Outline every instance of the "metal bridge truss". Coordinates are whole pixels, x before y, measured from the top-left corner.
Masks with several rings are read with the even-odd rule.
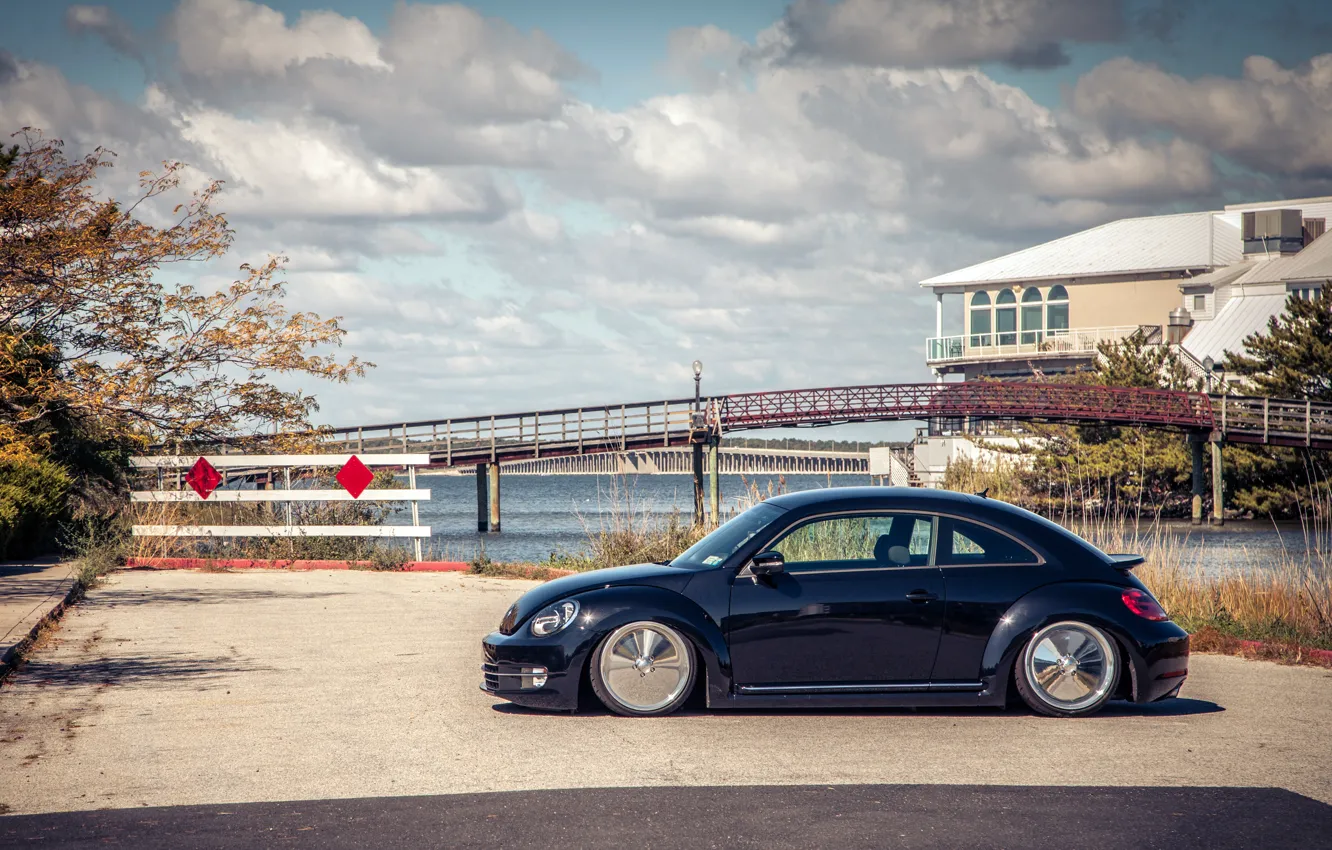
[[[325,445],[329,451],[352,452],[427,451],[434,466],[466,466],[598,453],[640,451],[686,445],[738,431],[783,427],[815,427],[857,422],[908,420],[971,420],[1141,426],[1196,434],[1212,440],[1332,449],[1332,405],[1293,400],[1211,396],[1201,393],[1115,387],[981,381],[945,384],[896,384],[735,394],[704,399],[697,417],[691,398],[523,413],[340,428],[329,432]]]

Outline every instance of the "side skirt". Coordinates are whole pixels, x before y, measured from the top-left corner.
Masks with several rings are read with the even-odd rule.
[[[759,686],[742,686],[739,693],[732,694],[723,700],[711,700],[711,708],[723,710],[771,708],[881,708],[1002,706],[1003,700],[990,694],[982,694],[979,682],[960,686],[956,684],[899,686],[895,688],[884,686],[852,686],[834,689],[797,688],[763,689]]]

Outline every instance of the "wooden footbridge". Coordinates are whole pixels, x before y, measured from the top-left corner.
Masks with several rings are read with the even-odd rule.
[[[903,384],[780,391],[704,397],[697,406],[692,398],[334,428],[325,433],[329,452],[428,451],[434,466],[449,467],[606,452],[618,452],[705,443],[728,433],[765,428],[817,427],[850,423],[907,420],[962,420],[1127,425],[1194,433],[1212,441],[1332,448],[1332,404],[1134,388],[995,382],[969,382],[950,384]]]
[[[1079,385],[979,381],[958,383],[898,384],[791,390],[580,407],[517,413],[350,426],[325,431],[326,451],[361,453],[394,452],[428,453],[434,467],[477,467],[479,529],[499,526],[499,465],[566,456],[637,452],[692,446],[697,511],[702,509],[702,454],[709,454],[709,469],[718,470],[717,446],[727,433],[769,428],[818,427],[850,423],[907,420],[963,422],[1005,421],[1136,426],[1188,433],[1193,446],[1195,518],[1201,513],[1203,446],[1210,443],[1214,470],[1214,521],[1219,521],[1222,501],[1220,487],[1221,446],[1226,443],[1247,443],[1332,449],[1332,405],[1296,400],[1210,395],[1192,392]],[[714,510],[718,505],[716,475],[709,489]]]

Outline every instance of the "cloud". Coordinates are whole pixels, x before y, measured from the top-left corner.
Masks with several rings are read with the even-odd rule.
[[[787,60],[904,68],[961,67],[997,62],[1020,68],[1047,68],[1066,64],[1069,60],[1062,46],[1065,42],[1100,42],[1118,40],[1127,28],[1124,0],[910,0],[794,0],[778,26],[773,50]]]
[[[1078,114],[1124,136],[1165,131],[1222,154],[1247,167],[1270,174],[1309,179],[1332,179],[1332,148],[1325,142],[1332,134],[1332,53],[1316,56],[1301,68],[1286,68],[1268,57],[1252,56],[1244,61],[1242,76],[1238,79],[1213,76],[1189,79],[1128,58],[1113,59],[1096,67],[1079,80],[1071,95],[1071,106]]]
[[[377,39],[361,21],[325,11],[303,12],[293,26],[288,26],[282,13],[267,6],[247,0],[182,0],[166,21],[166,34],[177,46],[177,62],[181,73],[194,77],[215,78],[230,75],[257,76],[277,76],[292,67],[314,59],[331,59],[357,65],[382,68],[386,65],[380,57]]]
[[[514,194],[486,172],[467,168],[405,167],[392,164],[362,150],[351,135],[332,123],[302,117],[285,121],[245,118],[214,109],[183,109],[174,117],[182,140],[194,146],[197,168],[230,181],[225,204],[235,214],[267,219],[295,218],[309,220],[352,218],[385,221],[407,219],[461,220],[495,220],[518,203]],[[155,107],[169,116],[172,105],[164,102]]]
[[[372,381],[318,389],[327,422],[446,415],[680,394],[691,389],[690,360],[705,360],[710,391],[925,379],[921,338],[933,331],[933,301],[916,286],[925,277],[1108,220],[1182,205],[1213,206],[1234,179],[1214,166],[1208,128],[1185,131],[1094,93],[1105,65],[1074,91],[1071,111],[1051,109],[974,67],[924,67],[1018,60],[1046,46],[1117,36],[1119,4],[1090,0],[1088,20],[1068,21],[1050,1],[881,5],[921,32],[920,45],[879,22],[864,2],[822,7],[800,2],[752,44],[707,24],[670,33],[666,63],[680,90],[611,110],[578,99],[572,85],[592,72],[548,37],[455,5],[398,4],[374,32],[356,18],[323,11],[290,17],[249,0],[183,0],[165,26],[179,63],[131,103],[72,84],[52,67],[0,58],[0,122],[38,125],[69,140],[71,152],[103,143],[123,153],[114,178],[127,187],[138,169],[175,157],[228,182],[219,202],[239,234],[232,256],[207,279],[229,280],[235,264],[276,252],[291,256],[289,305],[345,318],[348,349],[381,364]],[[1317,89],[1318,72],[1310,66],[1264,86]],[[991,14],[995,27],[973,27],[967,11]],[[1256,86],[1262,74],[1217,85]],[[1179,79],[1184,93],[1205,81]]]
[[[75,4],[67,8],[64,17],[64,25],[69,32],[78,35],[90,33],[99,37],[114,50],[136,61],[141,65],[146,65],[146,60],[137,35],[129,25],[117,16],[107,6]]]
[[[20,66],[17,58],[4,50],[0,50],[0,86],[7,85],[17,80],[20,74]]]

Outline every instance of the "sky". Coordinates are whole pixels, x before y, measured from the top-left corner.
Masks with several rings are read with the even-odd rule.
[[[1218,208],[1225,203],[1332,195],[1332,3],[1211,0],[831,0],[635,3],[600,0],[491,0],[470,5],[332,0],[122,0],[102,5],[0,0],[0,134],[36,126],[75,153],[104,145],[118,158],[98,189],[115,198],[132,194],[140,171],[170,160],[190,164],[189,186],[224,179],[220,202],[238,236],[225,260],[185,274],[204,286],[224,286],[242,263],[287,256],[288,307],[342,318],[345,351],[378,364],[367,377],[342,386],[281,378],[320,399],[316,422],[345,425],[689,396],[694,358],[704,361],[704,393],[929,380],[923,341],[934,332],[934,302],[919,280],[1119,217]],[[948,327],[960,326],[961,305],[949,305]],[[866,426],[847,439],[879,436]]]

